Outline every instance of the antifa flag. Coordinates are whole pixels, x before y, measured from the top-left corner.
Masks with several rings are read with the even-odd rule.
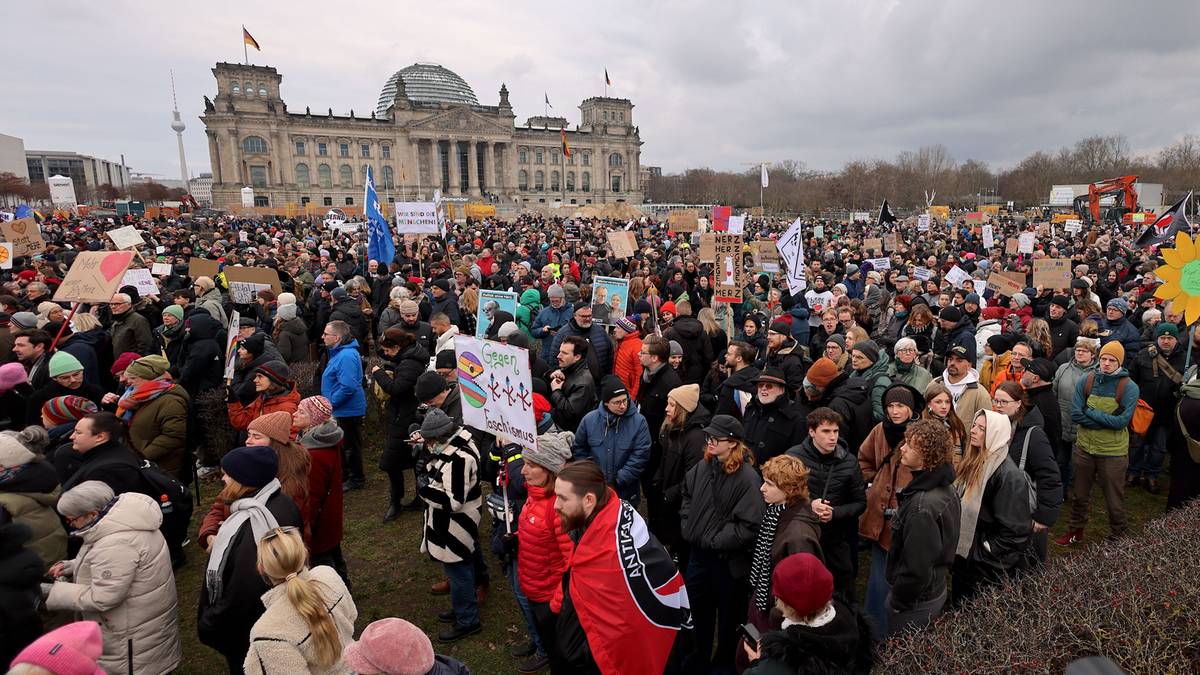
[[[649,531],[640,514],[610,490],[608,503],[599,511],[582,536],[572,557],[569,590],[572,602],[588,641],[591,652],[602,672],[626,675],[657,675],[662,673],[680,629],[691,629],[691,615],[684,581],[668,552]]]
[[[881,205],[877,225],[889,224],[898,222],[898,218],[893,214],[886,199]]]
[[[1144,247],[1158,246],[1174,238],[1176,232],[1184,232],[1190,234],[1190,224],[1186,217],[1185,210],[1186,204],[1191,196],[1190,192],[1160,216],[1138,236],[1134,243],[1135,246]]]

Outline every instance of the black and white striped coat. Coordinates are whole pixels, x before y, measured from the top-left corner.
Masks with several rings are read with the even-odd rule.
[[[440,562],[452,563],[469,560],[479,542],[479,523],[481,518],[482,492],[479,477],[479,453],[468,430],[464,426],[427,463],[429,483],[419,488],[419,494],[427,503],[421,551]]]

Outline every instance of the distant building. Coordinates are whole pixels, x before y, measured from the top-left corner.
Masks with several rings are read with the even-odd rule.
[[[496,105],[481,105],[472,89],[460,76],[437,64],[414,64],[395,73],[385,82],[375,110],[336,116],[331,109],[291,108],[281,99],[281,76],[274,67],[219,63],[211,70],[216,79],[216,96],[206,100],[202,119],[208,136],[214,205],[222,208],[241,204],[241,188],[252,187],[256,206],[316,205],[325,207],[362,204],[367,165],[372,167],[380,199],[431,199],[436,189],[446,196],[484,197],[510,203],[549,203],[561,200],[569,204],[642,202],[640,135],[632,117],[632,101],[598,96],[581,101],[579,123],[573,130],[564,117],[532,117],[517,127],[507,88],[501,84]],[[563,129],[571,152],[568,158],[562,152]]]
[[[163,178],[157,175],[133,173],[130,180],[132,184],[145,183],[157,183],[169,189],[188,189],[182,180],[176,179]]]
[[[654,177],[662,177],[662,168],[659,166],[648,166],[642,165],[640,173],[640,181],[643,191],[647,189],[650,179]]]
[[[28,177],[31,183],[44,182],[48,177],[60,175],[72,178],[77,195],[81,202],[91,201],[95,189],[106,184],[113,186],[122,192],[126,192],[131,182],[128,168],[120,163],[72,152],[26,150],[25,154]]]
[[[0,173],[11,173],[23,179],[28,179],[29,175],[26,161],[24,144],[21,138],[0,134]]]
[[[209,206],[212,204],[213,194],[212,186],[213,182],[213,178],[211,173],[201,173],[198,177],[190,179],[190,192],[193,198],[202,206]]]

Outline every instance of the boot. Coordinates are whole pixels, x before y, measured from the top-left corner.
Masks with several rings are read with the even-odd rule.
[[[394,478],[390,481],[389,490],[389,507],[383,519],[385,523],[392,522],[396,520],[404,509],[403,500],[404,487],[403,482],[397,483]]]
[[[1066,547],[1075,545],[1083,542],[1084,537],[1084,533],[1082,529],[1076,530],[1069,530],[1059,537],[1054,540],[1057,545]]]

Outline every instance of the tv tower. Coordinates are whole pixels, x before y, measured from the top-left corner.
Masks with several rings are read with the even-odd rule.
[[[190,193],[190,186],[183,141],[182,134],[186,127],[181,118],[176,99],[175,88],[172,69],[171,74],[172,95],[173,103],[173,119],[171,127],[176,133],[177,137],[182,184],[185,191]]]

